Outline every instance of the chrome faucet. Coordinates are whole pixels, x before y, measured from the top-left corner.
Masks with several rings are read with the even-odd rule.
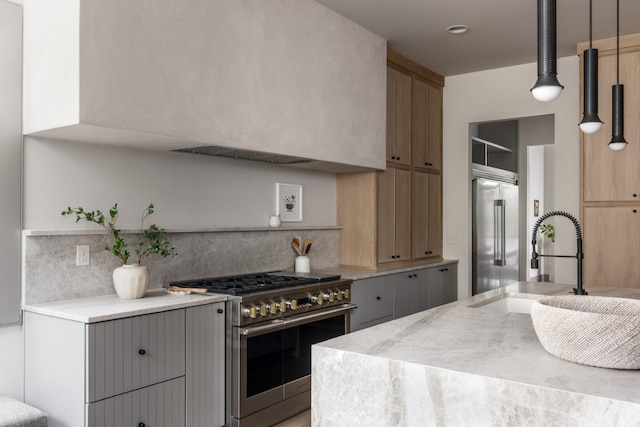
[[[553,211],[543,215],[543,216],[538,219],[534,226],[532,234],[532,248],[531,269],[539,269],[539,257],[549,257],[572,258],[577,258],[577,288],[573,288],[573,293],[576,295],[587,295],[588,293],[583,288],[582,282],[583,278],[583,261],[584,255],[582,251],[582,236],[580,224],[577,219],[570,214],[562,211]],[[536,251],[537,231],[542,222],[552,216],[560,216],[565,217],[572,221],[576,230],[577,240],[577,253],[575,256],[567,255],[548,255],[538,254]]]

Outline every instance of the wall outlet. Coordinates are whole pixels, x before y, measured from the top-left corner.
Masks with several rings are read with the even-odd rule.
[[[461,241],[461,235],[459,234],[448,234],[447,237],[447,244],[458,245],[460,245]]]
[[[90,245],[76,245],[76,266],[90,266]]]

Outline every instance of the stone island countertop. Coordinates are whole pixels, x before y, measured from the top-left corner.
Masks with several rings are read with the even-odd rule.
[[[490,300],[510,296],[533,298],[545,295],[566,295],[573,286],[548,283],[522,282],[395,320],[315,345],[312,358],[312,425],[316,427],[353,425],[372,426],[517,426],[640,426],[640,371],[612,370],[581,365],[559,359],[546,352],[539,342],[528,314],[512,313],[501,314],[491,309],[469,307]],[[614,296],[640,299],[640,289],[586,287],[590,295]]]

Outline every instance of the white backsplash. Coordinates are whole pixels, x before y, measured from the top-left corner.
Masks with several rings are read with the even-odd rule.
[[[168,232],[168,238],[176,247],[179,256],[166,258],[151,256],[144,262],[151,270],[150,290],[160,288],[167,281],[270,271],[293,270],[296,253],[290,244],[293,237],[309,238],[315,240],[309,255],[312,270],[339,265],[339,227],[310,227],[305,228],[252,229],[187,232]],[[25,231],[23,241],[23,303],[32,304],[115,293],[112,282],[112,270],[119,265],[117,258],[102,248],[111,243],[107,234],[59,233],[33,232]],[[76,247],[80,244],[90,244],[91,266],[76,266]]]

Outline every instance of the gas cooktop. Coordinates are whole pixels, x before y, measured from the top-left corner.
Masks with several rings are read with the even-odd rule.
[[[259,292],[323,282],[339,280],[341,276],[337,275],[298,273],[279,272],[281,273],[261,273],[236,276],[206,278],[183,281],[169,282],[170,286],[192,289],[205,289],[210,293],[219,293],[233,295],[241,295]]]

